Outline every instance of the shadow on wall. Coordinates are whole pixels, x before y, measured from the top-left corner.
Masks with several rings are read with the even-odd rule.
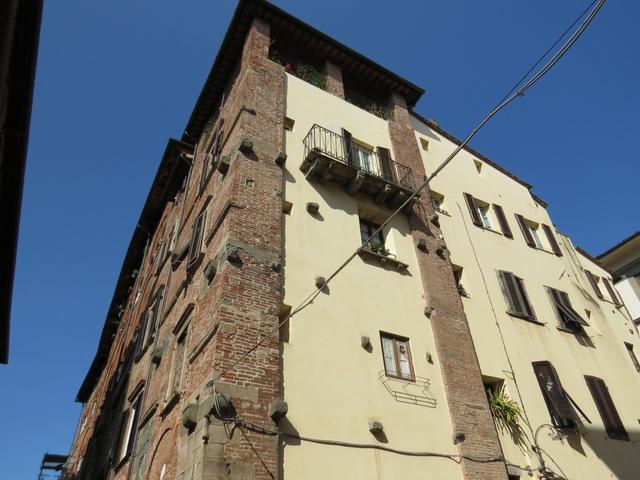
[[[632,430],[628,430],[630,441],[619,440],[610,438],[606,432],[602,429],[586,427],[586,432],[580,436],[582,445],[581,446],[587,444],[616,477],[623,480],[640,479],[640,428]],[[579,453],[585,453],[570,443],[568,444]]]

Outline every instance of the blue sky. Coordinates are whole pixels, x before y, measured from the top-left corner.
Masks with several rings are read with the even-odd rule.
[[[4,479],[34,479],[43,452],[67,453],[73,437],[80,408],[73,399],[91,361],[128,242],[168,138],[180,136],[235,8],[235,1],[112,0],[108,2],[47,1],[43,19],[14,293],[10,364],[0,367],[0,386],[5,393],[0,399],[0,470]],[[640,16],[640,3],[631,0],[609,1],[579,43],[541,83],[493,120],[471,145],[533,185],[535,192],[548,202],[554,223],[588,251],[597,254],[637,229],[637,155],[634,146],[637,113],[640,108],[639,75],[640,42],[635,22]],[[428,90],[416,110],[460,138],[470,130],[588,4],[587,0],[521,2],[468,0],[395,2],[376,0],[306,2],[279,0],[276,4]]]

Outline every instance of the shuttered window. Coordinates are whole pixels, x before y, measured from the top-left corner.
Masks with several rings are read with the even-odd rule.
[[[171,398],[174,394],[179,393],[182,385],[183,373],[186,354],[186,347],[188,335],[188,324],[176,336],[176,338],[173,356],[172,375],[169,398]]]
[[[531,248],[536,248],[536,243],[530,228],[524,217],[518,214],[515,214],[516,219],[518,224],[519,225],[526,242],[528,246],[533,247]]]
[[[155,339],[158,322],[160,315],[160,311],[162,304],[163,294],[164,290],[164,286],[160,286],[152,299],[151,303],[147,312],[147,336],[145,344],[151,344]]]
[[[562,327],[566,328],[576,333],[582,333],[582,326],[590,326],[575,310],[572,306],[568,296],[566,292],[547,287],[548,291],[557,313]]]
[[[562,252],[552,230],[548,225],[542,224],[542,228],[546,235],[550,246],[553,252],[557,256],[562,256]]]
[[[386,375],[411,381],[415,380],[409,345],[409,339],[384,333],[381,333],[381,338],[383,357]]]
[[[629,437],[616,409],[605,382],[599,378],[591,376],[585,376],[586,382],[604,424],[606,432],[610,438],[629,441]]]
[[[466,202],[468,207],[473,224],[482,228],[484,225],[474,198],[469,193],[463,193]]]
[[[598,285],[598,277],[596,276],[591,272],[587,270],[585,270],[585,272],[594,291],[599,299],[604,299],[604,297]]]
[[[118,452],[117,458],[118,462],[124,462],[132,453],[135,436],[137,429],[140,412],[142,405],[142,393],[139,393],[129,409],[123,414],[117,452]]]
[[[206,210],[196,218],[196,219],[192,227],[192,234],[189,246],[188,258],[187,262],[189,267],[193,266],[196,263],[200,256],[205,223],[206,219]]]
[[[640,372],[640,363],[633,349],[633,345],[625,342],[625,344],[626,348],[635,367],[638,372]]]
[[[382,172],[382,176],[387,180],[394,183],[398,183],[398,179],[395,170],[394,165],[391,159],[391,155],[389,149],[382,147],[378,146],[377,148],[380,165]]]
[[[524,281],[510,272],[500,271],[498,273],[507,302],[508,306],[508,313],[519,316],[525,317],[531,319],[535,319],[535,315],[524,286]]]
[[[209,176],[218,160],[221,148],[222,129],[218,129],[213,135],[214,140],[211,149],[203,155],[201,173],[199,187],[199,193],[201,194],[204,190]]]
[[[603,284],[605,285],[606,290],[607,290],[612,301],[616,306],[620,306],[621,302],[614,289],[608,279],[604,277],[602,277]]]
[[[136,329],[135,338],[134,354],[134,358],[138,357],[142,351],[145,344],[147,321],[149,312],[145,311],[142,316],[138,328]]]
[[[550,414],[553,425],[559,428],[575,428],[577,425],[577,417],[571,405],[554,368],[550,362],[544,361],[540,362],[534,362],[532,366],[542,392],[544,400]]]
[[[505,237],[509,238],[513,238],[512,232],[508,223],[502,207],[499,205],[493,204],[494,211],[502,232]]]
[[[342,130],[343,142],[344,159],[345,163],[350,164],[352,163],[352,134],[347,130],[343,128]]]

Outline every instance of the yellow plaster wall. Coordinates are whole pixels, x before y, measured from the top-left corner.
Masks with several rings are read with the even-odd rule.
[[[283,343],[284,397],[290,407],[286,422],[302,436],[362,443],[377,443],[396,449],[456,454],[438,362],[428,319],[423,314],[425,303],[407,218],[400,215],[392,224],[387,234],[390,248],[409,268],[405,274],[355,258],[311,307],[291,319],[289,343]],[[391,212],[376,207],[372,198],[364,195],[349,196],[343,187],[330,182],[322,186],[317,180],[309,182],[298,168],[303,160],[303,140],[314,122],[339,134],[344,126],[357,139],[372,145],[390,148],[387,122],[288,74],[286,115],[295,121],[293,130],[285,132],[287,153],[285,200],[293,203],[291,214],[285,216],[285,303],[295,306],[313,290],[315,276],[329,276],[360,244],[358,210],[368,210],[370,215],[383,217]],[[424,479],[426,471],[432,479],[461,479],[460,467],[453,461],[440,458],[412,457],[374,450],[301,443],[285,445],[283,457],[284,478],[309,479],[345,478],[356,479]],[[415,374],[429,381],[429,390],[418,389],[421,396],[433,399],[434,407],[397,402],[388,391],[380,378],[385,378],[380,343],[380,330],[409,338]],[[388,443],[379,442],[368,430],[368,421],[381,421]],[[318,202],[320,218],[314,218],[305,210],[306,202]],[[360,347],[361,336],[369,336],[372,345],[371,353]],[[434,364],[427,362],[426,353],[433,355]],[[415,384],[404,388],[415,389]]]
[[[506,392],[524,408],[532,429],[524,428],[529,439],[538,426],[551,421],[531,365],[535,361],[548,360],[553,364],[565,389],[593,423],[587,424],[581,436],[573,435],[566,441],[551,440],[546,429],[539,434],[540,445],[548,453],[547,464],[558,473],[572,479],[640,478],[640,431],[638,423],[640,416],[640,375],[632,366],[623,341],[639,346],[638,335],[630,332],[628,319],[610,303],[597,300],[580,267],[586,267],[598,276],[608,276],[605,271],[575,252],[567,237],[557,236],[565,256],[558,258],[552,252],[529,248],[513,215],[517,212],[532,221],[553,225],[546,209],[533,200],[526,187],[484,162],[480,173],[475,169],[473,155],[463,150],[431,185],[431,189],[445,196],[443,207],[450,215],[440,215],[440,224],[454,264],[463,266],[462,282],[470,297],[463,300],[483,375],[504,379]],[[632,441],[628,442],[610,439],[603,430],[602,422],[584,379],[584,375],[593,375],[604,379]],[[576,311],[586,318],[586,309],[591,312],[587,331],[596,348],[581,346],[574,335],[557,330],[558,320],[543,286],[549,286],[567,292]],[[496,270],[510,271],[524,279],[526,288],[540,325],[508,315]],[[496,232],[473,226],[463,195],[464,191],[487,203],[496,203],[502,206],[514,236],[512,240],[503,236],[494,215],[492,219]],[[456,146],[429,126],[414,118],[414,127],[419,147],[421,138],[429,141],[428,149],[421,152],[427,173],[432,172]],[[517,447],[506,432],[502,432],[501,440],[506,458],[516,464],[538,466],[535,454]]]

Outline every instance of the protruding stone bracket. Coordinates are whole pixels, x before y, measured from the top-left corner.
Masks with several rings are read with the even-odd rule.
[[[359,191],[367,175],[362,171],[359,170],[349,183],[347,187],[347,192],[352,195]]]
[[[392,191],[392,187],[389,185],[385,185],[376,196],[375,201],[376,204],[380,205],[384,203],[389,195]]]
[[[277,400],[272,403],[269,410],[269,414],[273,422],[277,424],[280,420],[286,416],[288,412],[288,404],[283,400]]]

